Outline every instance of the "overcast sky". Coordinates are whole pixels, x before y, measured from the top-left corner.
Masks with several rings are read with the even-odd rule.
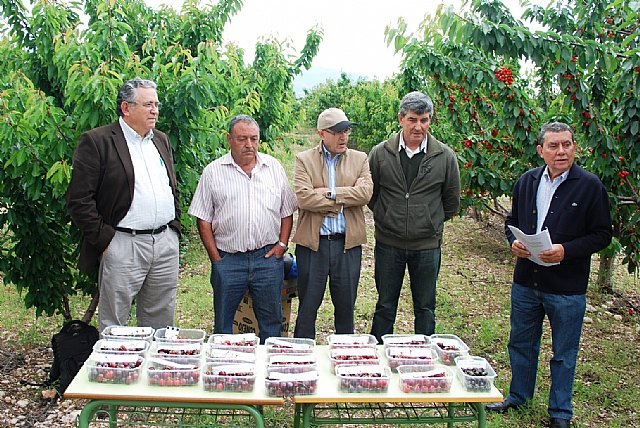
[[[426,14],[433,15],[441,2],[459,9],[460,0],[404,0],[400,1],[386,0],[245,0],[242,10],[230,20],[225,27],[224,38],[226,42],[233,42],[245,50],[247,63],[253,61],[256,41],[262,37],[272,36],[281,41],[291,42],[291,53],[297,55],[304,45],[307,31],[315,25],[321,26],[324,34],[318,53],[312,64],[313,68],[331,69],[383,80],[399,70],[400,55],[394,55],[392,47],[387,47],[384,38],[385,25],[395,25],[400,16],[409,24],[409,30],[415,30]],[[170,4],[179,10],[182,0],[146,0],[148,5]],[[513,12],[518,16],[522,13],[517,0],[504,0],[515,8]]]

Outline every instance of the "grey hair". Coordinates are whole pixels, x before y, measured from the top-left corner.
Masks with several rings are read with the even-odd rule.
[[[405,95],[401,101],[400,105],[399,114],[403,117],[407,115],[410,111],[419,115],[427,113],[432,115],[434,107],[433,102],[429,96],[419,91],[414,91]]]
[[[568,124],[562,122],[554,121],[556,122],[551,122],[544,125],[543,126],[536,140],[538,145],[543,146],[544,139],[545,135],[549,132],[553,133],[566,132],[570,132],[571,136],[571,141],[574,142],[574,133],[572,129]]]
[[[258,132],[260,129],[259,125],[257,122],[254,118],[248,115],[242,114],[241,114],[234,116],[231,120],[228,129],[229,134],[231,134],[234,127],[238,122],[245,122],[254,125],[258,128]]]
[[[123,113],[121,107],[122,102],[126,102],[130,103],[135,102],[136,98],[136,88],[146,88],[157,89],[157,84],[150,80],[143,79],[136,77],[125,82],[120,89],[117,98],[116,104],[116,109],[118,116],[122,117]]]

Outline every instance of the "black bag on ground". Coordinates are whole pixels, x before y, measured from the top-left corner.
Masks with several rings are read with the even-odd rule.
[[[56,388],[59,394],[62,395],[91,353],[94,345],[99,338],[99,332],[95,327],[79,320],[73,320],[66,323],[58,333],[54,334],[51,341],[53,352],[53,361],[50,372],[49,379],[49,383],[52,384],[58,380],[58,384]]]

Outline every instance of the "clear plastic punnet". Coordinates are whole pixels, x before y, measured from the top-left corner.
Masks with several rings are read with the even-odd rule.
[[[486,359],[482,357],[466,355],[455,358],[458,378],[465,389],[469,392],[490,392],[492,388],[496,373]]]
[[[406,393],[444,393],[449,392],[454,378],[454,373],[451,367],[440,364],[434,365],[402,365],[397,367],[397,370],[400,383],[399,388]]]
[[[428,347],[430,344],[430,340],[428,336],[420,334],[387,334],[382,336],[382,340],[385,348],[390,347],[400,347],[404,346],[409,347]]]
[[[155,342],[150,345],[149,354],[150,356],[163,358],[164,357],[184,356],[191,357],[199,357],[201,353],[202,344],[198,342]]]
[[[150,327],[143,327],[121,326],[114,325],[106,327],[101,334],[103,339],[110,340],[145,340],[150,341],[153,339],[154,329]]]
[[[200,358],[177,356],[173,356],[164,358],[152,357],[148,358],[147,363],[147,370],[148,384],[158,386],[190,386],[198,384],[200,376]]]
[[[205,354],[207,362],[224,363],[256,363],[256,354],[253,352],[248,352],[238,351],[218,347],[211,344],[204,345],[206,349]]]
[[[328,343],[331,348],[375,348],[378,342],[374,335],[366,334],[332,334],[328,336]]]
[[[339,391],[344,392],[355,393],[366,392],[385,393],[388,389],[389,383],[391,375],[389,367],[382,365],[343,365],[336,368],[336,375],[339,380]]]
[[[347,364],[348,365],[372,365],[381,363],[377,350],[374,348],[337,348],[335,349],[329,349],[330,365],[332,373],[335,373],[336,367]]]
[[[451,334],[435,334],[430,336],[432,346],[436,349],[439,358],[442,363],[448,365],[455,365],[455,358],[459,356],[469,355],[469,348],[458,336]]]
[[[88,379],[91,382],[114,384],[133,384],[138,382],[144,362],[144,358],[137,354],[127,354],[101,353],[93,352],[89,357],[85,363]]]
[[[267,368],[281,368],[283,372],[292,373],[300,373],[313,370],[317,370],[317,357],[313,354],[294,354],[286,353],[284,354],[271,354],[267,356]]]
[[[277,367],[267,368],[267,374],[265,378],[265,388],[269,396],[280,396],[309,395],[314,394],[317,390],[317,386],[319,375],[318,370],[312,370],[301,373],[290,373],[285,368]]]
[[[177,328],[162,328],[157,330],[154,335],[155,341],[159,342],[182,343],[203,343],[206,336],[205,330],[197,329],[187,329]]]
[[[255,364],[228,364],[206,363],[203,370],[203,386],[206,391],[223,392],[250,392],[254,390],[256,375],[256,369]]]
[[[315,347],[315,340],[306,338],[273,337],[265,339],[265,346],[268,353],[293,353],[297,354],[308,353],[312,353]]]
[[[136,354],[144,357],[149,347],[149,342],[145,340],[112,340],[100,339],[94,344],[93,349],[94,352],[111,354]]]
[[[403,346],[401,347],[390,347],[386,348],[385,353],[392,372],[395,372],[398,366],[416,364],[428,366],[429,365],[433,366],[438,360],[438,353],[431,347],[409,347]]]
[[[208,343],[211,347],[219,349],[231,350],[241,352],[248,352],[255,353],[259,342],[259,340],[255,333],[245,333],[243,334],[214,334],[209,337]]]

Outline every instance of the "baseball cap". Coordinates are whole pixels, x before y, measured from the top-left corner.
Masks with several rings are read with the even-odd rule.
[[[318,116],[317,125],[317,129],[320,130],[328,129],[335,132],[340,132],[356,123],[349,121],[346,115],[342,110],[338,108],[333,107],[325,110]]]

